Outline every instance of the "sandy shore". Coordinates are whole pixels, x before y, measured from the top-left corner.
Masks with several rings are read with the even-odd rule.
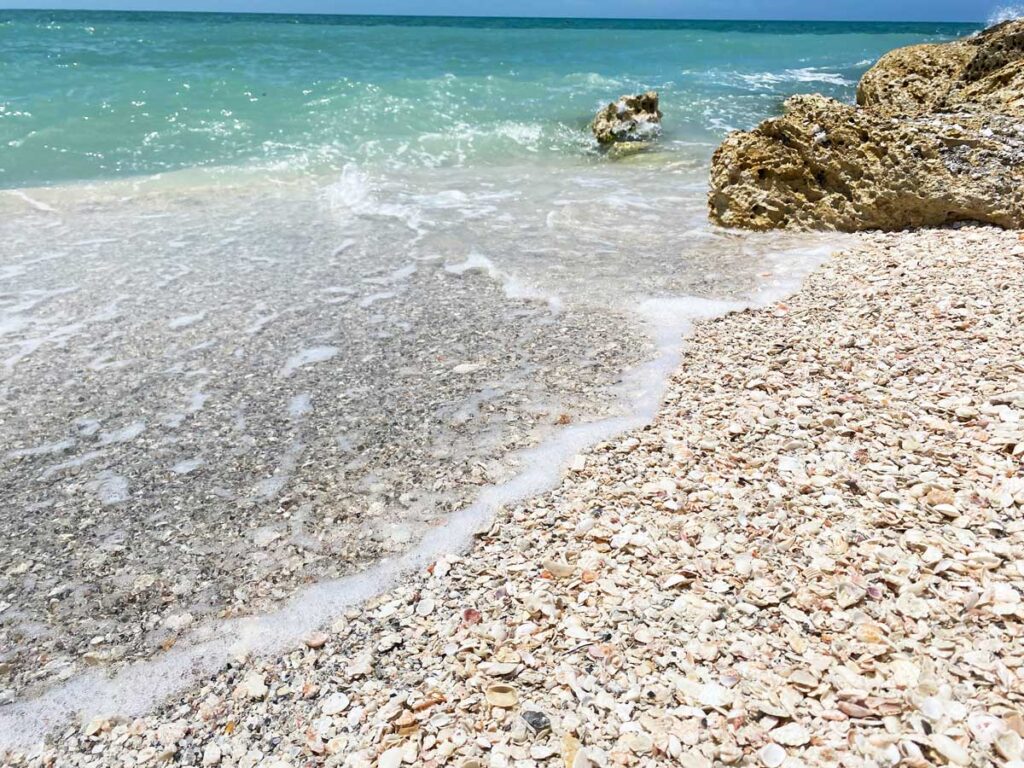
[[[541,766],[882,765],[1024,765],[1024,354],[1024,244],[1016,233],[969,228],[898,235],[868,235],[814,273],[797,296],[770,309],[738,313],[699,325],[655,423],[578,456],[559,488],[503,513],[467,555],[447,557],[281,656],[237,660],[144,719],[102,718],[63,730],[43,751],[6,757],[10,765],[379,766]]]

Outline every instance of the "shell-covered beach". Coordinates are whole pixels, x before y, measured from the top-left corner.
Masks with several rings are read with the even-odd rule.
[[[0,194],[0,483],[0,753],[10,766],[107,766],[581,768],[616,766],[1024,766],[1024,596],[1024,304],[1019,167],[1024,21],[976,33],[962,25],[447,20],[425,24],[385,18],[0,13],[17,72],[36,66],[39,89],[0,104],[0,139],[9,147]],[[626,56],[624,41],[673,43],[658,62]],[[134,60],[136,40],[151,39],[154,70]]]
[[[663,765],[1017,765],[1024,754],[1020,657],[1024,583],[1024,485],[1019,474],[1024,448],[1023,242],[1016,234],[971,227],[906,235],[867,235],[812,274],[798,294],[764,309],[736,313],[698,325],[655,421],[579,454],[557,489],[500,513],[465,554],[442,556],[391,590],[270,657],[236,658],[150,715],[138,719],[99,716],[59,734],[47,750],[11,764],[110,765],[337,765],[646,766]]]

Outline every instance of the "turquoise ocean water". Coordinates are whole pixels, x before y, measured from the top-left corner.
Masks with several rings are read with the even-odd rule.
[[[431,167],[586,157],[589,144],[584,125],[599,104],[625,92],[655,87],[663,95],[669,147],[717,140],[730,128],[746,128],[778,110],[782,97],[808,89],[851,100],[856,80],[878,56],[895,46],[962,35],[972,28],[958,25],[672,22],[102,13],[0,12],[0,187],[18,187],[218,165],[279,164],[325,172],[350,162]]]

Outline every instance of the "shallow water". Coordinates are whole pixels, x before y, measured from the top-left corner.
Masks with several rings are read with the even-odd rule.
[[[103,670],[155,654],[234,617],[272,612],[298,594],[277,624],[256,625],[264,643],[306,623],[320,620],[370,587],[342,578],[387,556],[458,545],[496,506],[543,487],[584,443],[651,417],[689,320],[742,302],[771,300],[788,290],[839,241],[834,238],[730,233],[707,226],[704,203],[708,157],[722,131],[769,116],[787,93],[815,89],[852,99],[853,83],[874,57],[895,45],[957,33],[957,28],[802,25],[630,25],[349,21],[1,12],[0,57],[5,87],[0,113],[0,484],[6,503],[0,511],[0,700],[21,700],[94,664]],[[586,135],[586,118],[604,100],[648,86],[661,89],[668,128],[658,151],[615,163],[599,156]],[[372,575],[375,586],[400,572],[400,559]]]

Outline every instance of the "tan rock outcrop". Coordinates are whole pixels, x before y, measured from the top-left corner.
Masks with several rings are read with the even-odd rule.
[[[898,114],[916,114],[933,111],[991,111],[1024,116],[1024,79],[1021,68],[1024,64],[1024,20],[1004,22],[972,37],[947,43],[915,46],[895,50],[885,55],[862,79],[858,87],[857,100],[860,106],[883,109]]]
[[[1024,226],[1024,126],[1014,119],[999,115],[962,114],[937,116],[929,114],[903,118],[851,106],[820,96],[796,96],[787,102],[785,115],[765,122],[752,132],[731,134],[715,154],[712,164],[710,218],[725,226],[760,230],[783,228],[851,231],[869,229],[892,230],[974,220],[1010,228]]]
[[[974,220],[1015,229],[1024,225],[1024,20],[1001,24],[971,38],[938,45],[915,46],[891,52],[866,74],[858,87],[858,108],[819,96],[799,96],[787,101],[785,115],[765,121],[753,131],[732,133],[716,151],[711,165],[710,219],[722,225],[761,230],[776,228],[841,230],[900,229]]]
[[[662,113],[659,108],[659,97],[657,92],[649,91],[641,94],[621,96],[617,101],[610,103],[597,114],[591,125],[592,132],[600,145],[608,146],[621,142],[648,142],[660,134]]]
[[[970,46],[953,43],[910,46],[892,51],[882,57],[862,78],[857,88],[857,104],[866,107],[882,108],[895,113],[914,114],[933,110],[945,98],[955,78],[959,77],[970,60],[973,52]],[[936,83],[949,85],[938,89]]]

